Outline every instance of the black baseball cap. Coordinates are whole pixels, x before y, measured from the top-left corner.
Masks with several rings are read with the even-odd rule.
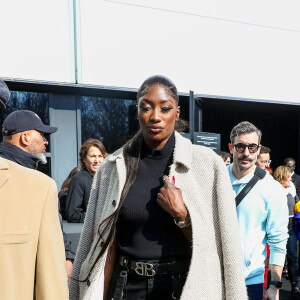
[[[29,130],[35,130],[48,134],[56,132],[58,128],[52,126],[44,125],[39,116],[35,113],[31,111],[27,110],[19,110],[13,112],[7,116],[3,123],[2,128],[2,134],[6,136],[7,135],[13,135],[13,134]]]

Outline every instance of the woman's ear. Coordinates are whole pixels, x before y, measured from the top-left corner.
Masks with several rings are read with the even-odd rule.
[[[176,121],[178,121],[180,116],[180,106],[177,106],[176,111]]]

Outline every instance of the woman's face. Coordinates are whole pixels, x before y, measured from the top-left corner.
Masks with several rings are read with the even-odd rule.
[[[282,184],[283,187],[285,188],[290,187],[291,183],[291,176],[288,177],[290,178],[285,178]]]
[[[94,175],[100,164],[103,160],[104,159],[102,154],[100,150],[96,147],[95,146],[91,146],[88,151],[86,156],[83,160],[84,163],[86,168],[91,175]]]
[[[152,148],[159,149],[163,148],[167,141],[170,136],[174,130],[175,122],[179,119],[180,107],[176,105],[176,101],[168,94],[163,86],[158,84],[150,87],[148,93],[141,97],[138,101],[138,117],[139,121],[143,134],[145,140],[148,146]]]
[[[231,164],[231,159],[232,158],[228,157],[227,158],[225,161],[226,166],[230,164]]]

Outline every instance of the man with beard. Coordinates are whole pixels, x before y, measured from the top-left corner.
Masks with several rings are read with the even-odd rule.
[[[233,158],[233,163],[228,166],[229,173],[234,193],[237,196],[243,189],[254,177],[258,177],[256,184],[246,193],[243,191],[244,196],[237,206],[237,211],[241,244],[243,253],[243,268],[249,299],[254,300],[263,298],[264,269],[264,262],[266,258],[266,243],[268,243],[270,248],[270,262],[271,279],[270,286],[264,295],[264,299],[279,300],[279,289],[282,284],[281,279],[282,271],[284,264],[286,251],[288,215],[286,196],[284,190],[279,183],[274,180],[271,176],[265,176],[264,171],[256,171],[256,161],[260,151],[261,131],[255,127],[252,123],[246,121],[238,124],[231,131],[229,148]],[[262,176],[255,175],[260,172]]]
[[[42,122],[38,115],[31,111],[27,110],[18,110],[20,111],[15,111],[8,115],[4,121],[2,127],[3,141],[0,145],[0,152],[1,156],[31,169],[37,169],[39,162],[46,165],[47,160],[44,154],[45,153],[48,142],[44,135],[56,132],[58,127],[45,126]]]
[[[65,266],[65,256],[62,235],[57,213],[57,189],[54,180],[41,173],[19,165],[9,160],[0,157],[0,201],[1,205],[0,218],[0,299],[10,300],[21,299],[55,299],[68,300],[68,290]],[[0,81],[0,110],[5,109],[10,97],[10,93],[4,81]]]
[[[44,125],[38,115],[31,111],[27,110],[21,110],[13,112],[7,116],[3,123],[2,129],[3,141],[0,145],[0,157],[10,160],[18,164],[31,169],[37,169],[39,163],[46,164],[47,160],[45,156],[46,148],[48,144],[45,134],[50,134],[56,132],[58,128],[50,126]],[[71,249],[71,244],[67,237],[63,231],[66,259],[66,269],[69,279],[72,269],[72,267],[75,256]],[[62,226],[62,219],[59,213],[59,218]]]

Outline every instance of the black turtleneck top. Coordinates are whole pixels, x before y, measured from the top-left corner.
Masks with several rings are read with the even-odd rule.
[[[175,144],[175,137],[173,133],[162,150],[150,149],[144,142],[141,151],[141,155],[136,180],[130,188],[119,213],[116,236],[120,251],[125,256],[138,259],[150,259],[154,260],[159,259],[190,256],[191,251],[191,246],[180,229],[175,225],[174,220],[167,212],[158,205],[157,200],[157,195],[163,185],[162,177],[169,174],[169,168],[173,161],[173,152]]]

